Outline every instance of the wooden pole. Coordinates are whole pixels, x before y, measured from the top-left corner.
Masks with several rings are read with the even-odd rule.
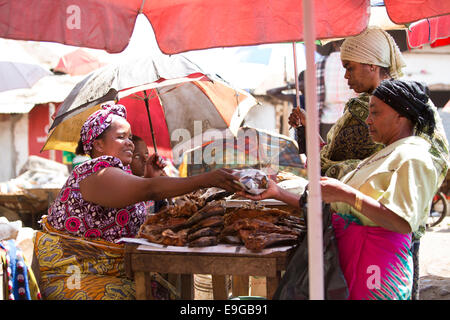
[[[307,173],[309,182],[308,208],[307,217],[308,239],[309,269],[309,292],[311,300],[324,300],[324,279],[323,246],[322,207],[320,183],[319,134],[319,121],[317,103],[316,82],[315,51],[316,47],[315,42],[315,25],[314,0],[303,0],[303,9],[304,41],[306,49],[306,70],[305,74],[306,82],[306,140],[306,144],[308,159]]]

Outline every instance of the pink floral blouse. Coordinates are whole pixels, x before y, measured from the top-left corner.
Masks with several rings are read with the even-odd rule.
[[[131,174],[131,172],[128,167],[124,167],[122,163],[118,158],[110,156],[101,156],[75,167],[56,199],[49,209],[47,221],[57,230],[64,231],[72,235],[93,239],[101,239],[113,242],[122,237],[134,237],[137,233],[141,224],[144,222],[146,212],[144,203],[142,202],[122,208],[109,208],[84,200],[81,194],[79,187],[80,181],[103,168],[110,167],[117,167]]]

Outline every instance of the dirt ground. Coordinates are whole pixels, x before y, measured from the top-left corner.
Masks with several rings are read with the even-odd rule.
[[[419,300],[450,300],[450,216],[447,216],[440,224],[432,228],[428,228],[420,243],[419,260],[420,275],[419,290]]]

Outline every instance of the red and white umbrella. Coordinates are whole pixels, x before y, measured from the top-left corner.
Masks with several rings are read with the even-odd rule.
[[[57,64],[53,69],[53,72],[59,72],[72,75],[72,76],[83,75],[87,74],[94,70],[95,70],[107,64],[101,61],[96,57],[85,50],[81,48],[75,50],[66,54],[60,58]]]
[[[303,2],[299,0],[234,0],[220,1],[198,0],[79,0],[75,1],[49,0],[0,0],[0,37],[13,39],[57,42],[75,46],[103,49],[111,53],[122,52],[128,44],[133,31],[137,16],[141,13],[147,17],[152,25],[162,52],[169,54],[215,47],[236,46],[298,41],[304,40],[303,11]],[[316,39],[343,37],[360,33],[365,29],[369,21],[371,0],[316,0],[313,4]],[[450,13],[450,0],[384,0],[386,9],[391,20],[398,25]]]
[[[407,31],[407,36],[408,46],[411,48],[417,48],[422,46],[425,44],[430,44],[431,47],[435,47],[442,46],[450,44],[450,15],[444,15],[442,16],[424,19],[411,24]]]

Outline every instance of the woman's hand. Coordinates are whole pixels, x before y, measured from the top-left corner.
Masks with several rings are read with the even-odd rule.
[[[274,199],[286,203],[286,204],[295,208],[299,208],[299,195],[295,194],[283,189],[284,188],[279,187],[275,181],[269,179],[268,184],[268,188],[262,193],[258,195],[254,195],[244,192],[238,192],[237,194],[255,201],[266,199]]]
[[[165,168],[166,164],[165,160],[162,157],[155,153],[151,155],[148,159],[146,163],[146,167],[144,177],[149,178],[157,177],[160,176],[165,175],[164,171],[162,170]]]
[[[299,127],[301,125],[306,126],[306,118],[305,111],[300,108],[294,108],[289,116],[288,121],[289,125],[295,128]]]
[[[224,189],[230,192],[238,192],[243,190],[242,186],[235,182],[239,181],[239,177],[232,174],[234,170],[223,168],[204,173],[202,176],[204,183],[207,187],[216,187]]]
[[[241,191],[236,193],[239,195],[245,197],[252,200],[257,201],[265,199],[277,199],[277,198],[279,194],[279,187],[273,180],[269,179],[268,180],[268,188],[262,193],[258,195],[251,194],[245,191]]]
[[[333,178],[325,177],[321,177],[320,180],[321,190],[322,196],[322,200],[327,203],[336,202],[346,202],[351,203],[351,198],[354,194],[355,190],[351,187],[347,185],[339,180]],[[350,199],[349,201],[345,201],[346,199]]]

